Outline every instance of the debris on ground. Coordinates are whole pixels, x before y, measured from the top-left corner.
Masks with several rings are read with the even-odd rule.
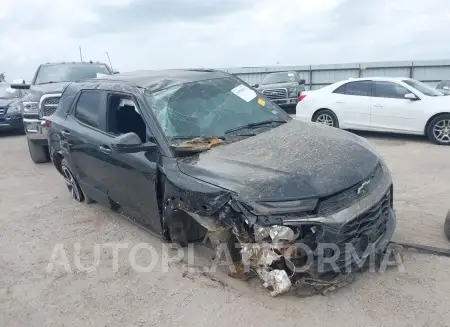
[[[237,264],[234,270],[235,271],[230,271],[228,275],[233,278],[236,279],[246,280],[250,277],[248,273],[245,271],[245,267],[243,263],[238,263],[240,264]]]
[[[270,290],[270,296],[276,296],[283,293],[288,292],[292,284],[288,275],[285,270],[280,270],[276,269],[271,271],[268,271],[264,269],[258,269],[258,274],[263,281],[263,286]]]

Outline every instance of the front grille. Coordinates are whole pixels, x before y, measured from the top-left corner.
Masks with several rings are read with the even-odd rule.
[[[391,191],[388,191],[383,198],[370,209],[354,219],[346,223],[339,234],[339,243],[354,243],[364,238],[367,242],[369,244],[374,242],[385,233],[390,209],[391,207]]]
[[[378,164],[374,171],[363,181],[346,190],[342,192],[332,196],[326,199],[321,200],[319,206],[318,211],[319,215],[325,216],[342,210],[349,207],[363,198],[372,192],[378,185],[381,181],[384,173],[381,164]],[[366,186],[365,184],[364,191],[358,194],[358,189],[362,186],[362,182],[371,181]]]
[[[4,107],[0,107],[0,116],[3,116],[5,114],[6,110],[6,108]]]
[[[386,234],[391,206],[391,190],[387,192],[383,198],[368,210],[345,224],[340,231],[334,243],[339,251],[339,256],[334,260],[332,265],[328,264],[324,264],[323,270],[319,271],[319,275],[326,275],[330,273],[337,273],[334,267],[337,267],[341,273],[352,267],[356,264],[360,265],[361,263],[356,261],[355,255],[362,259],[365,252],[370,249],[369,246],[377,241]],[[326,258],[334,255],[334,250],[330,253],[324,252]]]
[[[268,98],[272,100],[282,99],[286,99],[287,97],[287,89],[285,88],[281,88],[277,89],[267,89],[262,91],[263,96],[264,95]]]
[[[53,114],[57,109],[60,100],[60,96],[55,96],[51,97],[47,97],[42,101],[40,110],[41,112],[41,117],[45,116],[49,116]]]

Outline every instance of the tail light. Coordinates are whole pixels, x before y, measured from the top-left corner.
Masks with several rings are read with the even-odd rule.
[[[298,98],[298,100],[299,102],[303,100],[306,96],[306,94],[300,94]]]
[[[51,126],[51,120],[46,119],[45,121],[45,125],[48,130]]]

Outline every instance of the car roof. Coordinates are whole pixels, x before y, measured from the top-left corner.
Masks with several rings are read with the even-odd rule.
[[[410,80],[410,78],[404,77],[365,77],[361,78],[350,78],[344,81],[350,81],[395,81],[397,82],[406,80]],[[342,82],[344,82],[343,80]]]
[[[230,76],[230,74],[221,71],[205,69],[171,69],[169,70],[145,70],[129,72],[112,75],[104,76],[88,80],[92,82],[124,82],[130,85],[147,89],[151,91],[156,91],[167,88],[171,86],[187,83]]]

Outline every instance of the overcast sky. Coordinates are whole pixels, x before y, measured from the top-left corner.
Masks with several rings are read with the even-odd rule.
[[[79,60],[79,44],[82,48],[84,60],[107,61],[105,51],[109,52],[114,68],[121,71],[146,69],[197,67],[226,67],[310,64],[394,60],[435,59],[450,59],[450,47],[447,36],[450,26],[450,1],[446,0],[59,0],[20,0],[16,1],[0,0],[0,72],[5,71],[8,78],[30,78],[38,64],[42,62]]]

